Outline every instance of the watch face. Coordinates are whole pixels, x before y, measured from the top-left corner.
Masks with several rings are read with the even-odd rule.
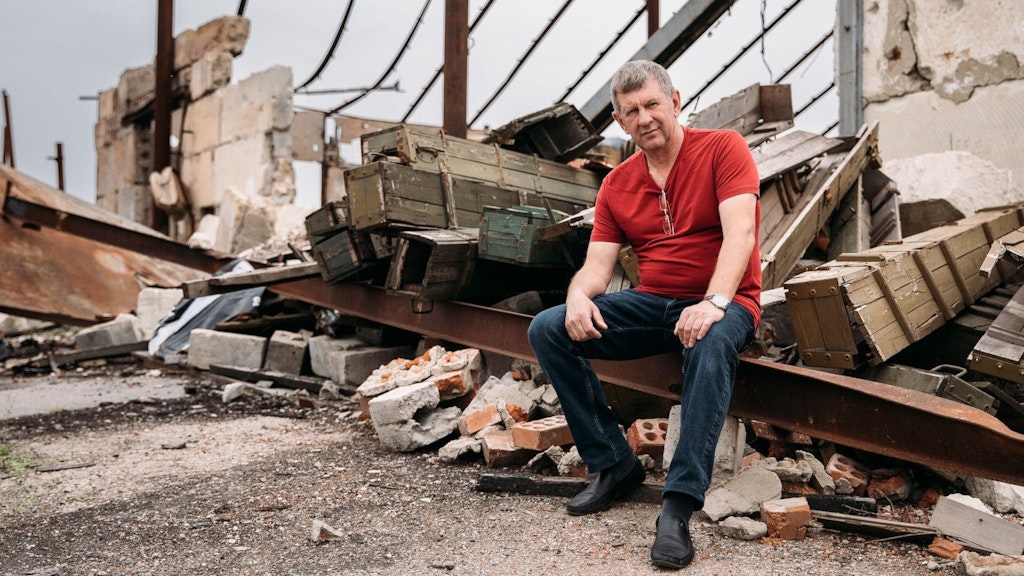
[[[727,308],[730,302],[728,299],[721,295],[715,294],[708,297],[712,304],[717,307],[721,309]]]

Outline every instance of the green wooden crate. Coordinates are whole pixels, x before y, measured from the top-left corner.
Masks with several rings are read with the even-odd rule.
[[[372,247],[356,239],[356,233],[345,224],[333,235],[314,244],[312,250],[315,259],[319,265],[322,278],[326,283],[333,283],[350,278],[366,267],[368,262],[372,259]]]
[[[580,263],[584,244],[576,233],[542,241],[540,229],[553,223],[546,209],[532,206],[520,206],[511,208],[487,207],[481,215],[478,255],[481,259],[538,267],[575,267]],[[555,211],[556,221],[569,215]]]
[[[505,189],[485,183],[417,169],[405,165],[386,162],[377,162],[345,171],[345,176],[350,224],[357,230],[435,228],[452,228],[476,226],[485,206],[510,207],[539,199],[511,189]]]
[[[393,128],[365,135],[362,139],[363,163],[367,164],[381,160],[397,162],[425,171],[448,174],[455,178],[479,181],[499,187],[543,196],[552,202],[563,203],[555,207],[572,213],[593,205],[603,177],[592,171],[502,148],[496,144],[487,144],[450,136],[440,129],[407,125],[403,124]]]

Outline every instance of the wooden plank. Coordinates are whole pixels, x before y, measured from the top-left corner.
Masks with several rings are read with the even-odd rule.
[[[826,178],[818,186],[816,178],[809,179],[808,187],[813,182],[815,186],[803,194],[800,201],[801,208],[786,216],[782,234],[770,246],[762,246],[762,285],[764,289],[779,287],[825,223],[867,166],[877,164],[878,123],[875,123],[863,133],[848,153],[826,158],[818,178]]]
[[[761,181],[778,176],[785,172],[802,165],[840,145],[842,141],[802,131],[792,131],[774,140],[766,142],[752,151]]]
[[[449,230],[429,230],[404,232],[400,235],[398,247],[391,263],[385,285],[390,292],[411,295],[424,300],[443,300],[454,299],[469,282],[473,274],[477,257],[478,231],[475,227]]]
[[[298,264],[260,269],[250,272],[225,276],[218,276],[182,283],[181,287],[186,298],[195,298],[208,295],[229,292],[257,286],[262,286],[319,275],[319,264],[315,262],[307,262]]]
[[[943,534],[966,542],[973,546],[993,552],[1009,556],[1017,556],[1024,553],[1024,526],[1006,521],[999,517],[949,499],[944,496],[940,496],[928,524]]]
[[[745,137],[748,146],[755,146],[794,126],[794,116],[790,86],[785,84],[773,85],[765,85],[753,84],[693,115],[687,120],[687,125],[696,128],[716,128],[736,130]]]

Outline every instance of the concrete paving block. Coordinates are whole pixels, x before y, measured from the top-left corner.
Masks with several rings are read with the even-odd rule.
[[[189,366],[205,370],[214,364],[224,365],[250,369],[260,369],[263,364],[266,348],[267,339],[263,337],[204,329],[196,329],[191,331],[189,340],[188,361]]]
[[[406,358],[413,354],[413,348],[409,346],[402,346],[398,347],[367,347],[330,352],[327,356],[329,367],[327,377],[340,384],[348,384],[354,386],[360,386],[379,367],[396,358]]]
[[[304,364],[308,357],[308,343],[310,336],[306,333],[301,333],[278,330],[271,335],[268,344],[266,358],[264,364],[264,369],[293,375],[301,375]]]
[[[436,386],[430,383],[419,383],[411,385],[400,387],[369,400],[368,406],[371,419],[375,425],[391,424],[411,420],[418,412],[435,408],[438,404],[440,399]]]
[[[75,336],[75,342],[77,350],[90,350],[134,343],[144,340],[139,320],[134,314],[118,314],[116,318],[110,321],[85,328],[79,331]]]
[[[331,352],[343,350],[349,350],[367,346],[364,342],[356,338],[337,338],[327,335],[319,335],[311,338],[308,342],[308,346],[310,355],[311,367],[314,374],[326,378],[330,376],[330,371],[331,367],[328,357]]]

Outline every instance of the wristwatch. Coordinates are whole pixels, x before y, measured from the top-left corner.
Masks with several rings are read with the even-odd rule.
[[[702,299],[710,302],[717,308],[724,311],[728,309],[731,300],[723,295],[717,294],[712,294],[705,297]]]

